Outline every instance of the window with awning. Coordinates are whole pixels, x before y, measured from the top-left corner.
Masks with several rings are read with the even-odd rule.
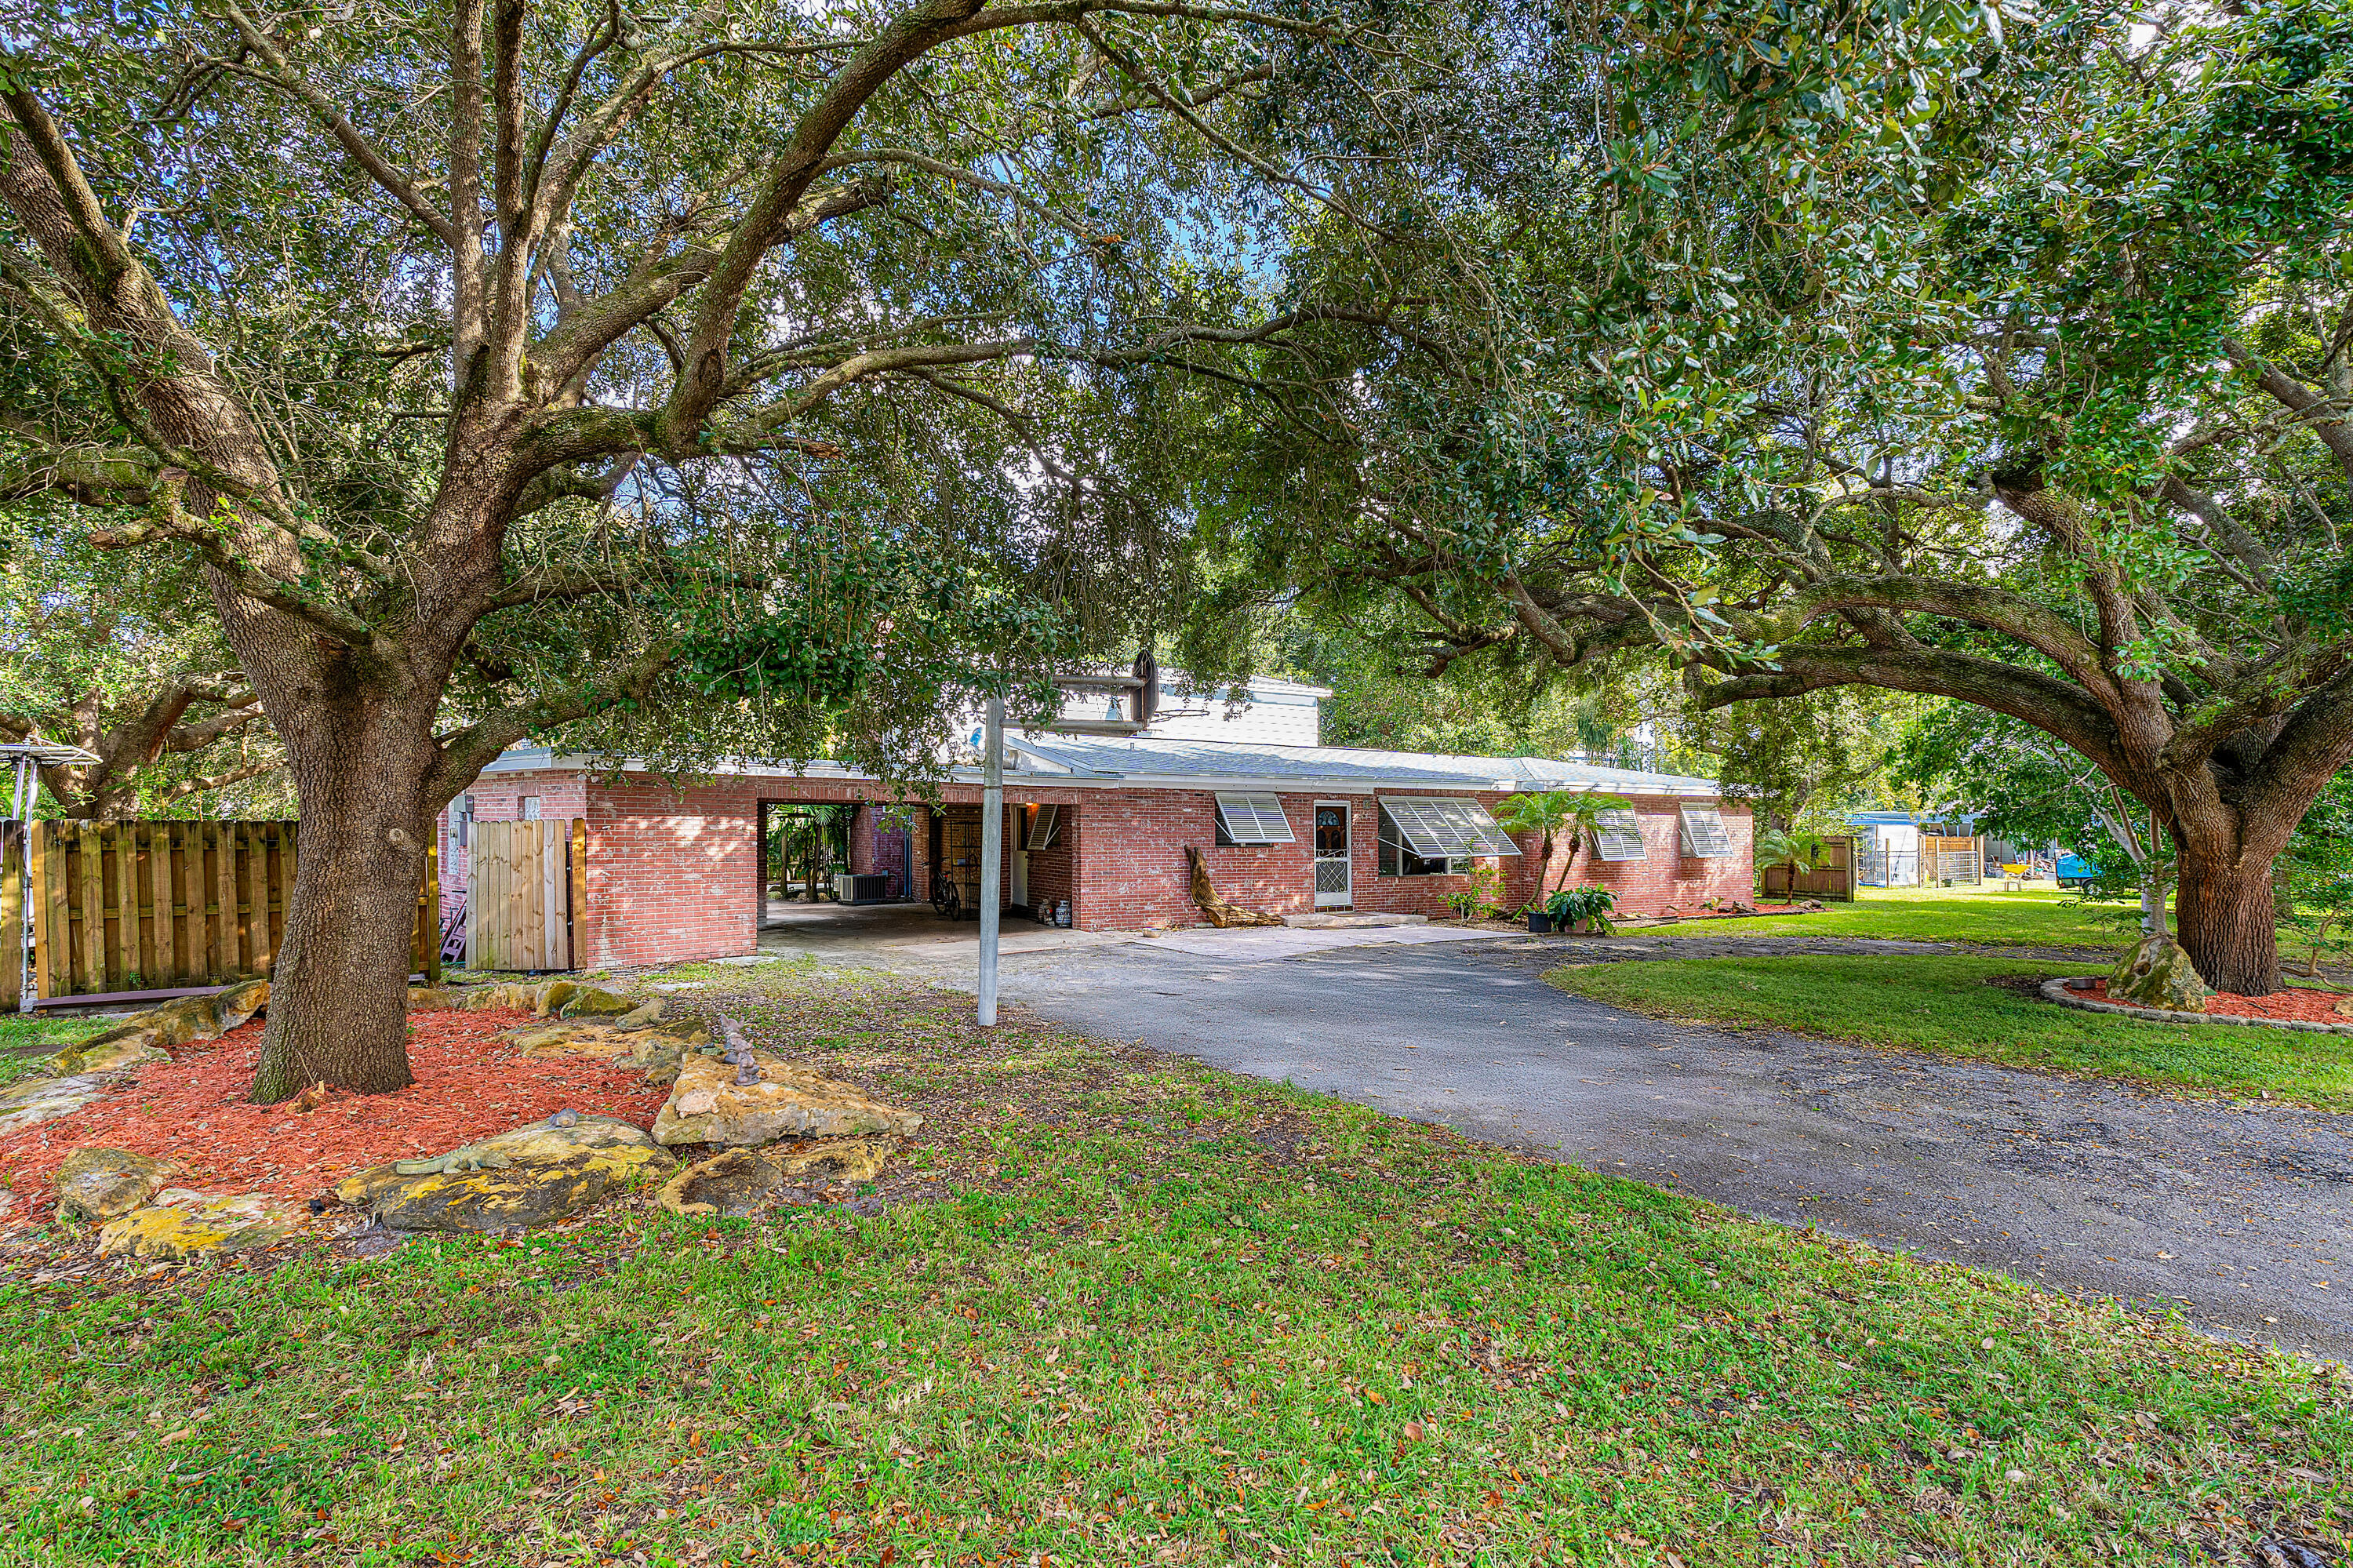
[[[1050,803],[1032,808],[1028,832],[1021,848],[1032,852],[1040,851],[1052,847],[1059,839],[1060,821],[1060,807]]]
[[[1630,809],[1613,809],[1596,812],[1595,849],[1598,859],[1606,863],[1639,862],[1646,857],[1646,847],[1636,813]]]
[[[1517,855],[1522,852],[1482,804],[1470,798],[1396,796],[1379,798],[1384,837],[1411,855],[1429,862],[1482,855]]]
[[[1215,796],[1218,821],[1222,841],[1237,845],[1258,845],[1295,842],[1294,835],[1284,814],[1279,796],[1272,793],[1219,793]]]
[[[1734,853],[1729,832],[1718,807],[1685,804],[1681,810],[1681,849],[1684,857],[1711,858],[1729,856]]]

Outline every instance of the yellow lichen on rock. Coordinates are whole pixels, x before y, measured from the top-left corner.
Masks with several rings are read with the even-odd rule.
[[[364,1209],[387,1228],[479,1232],[533,1225],[572,1214],[617,1191],[670,1172],[677,1162],[640,1128],[617,1118],[565,1113],[426,1160],[393,1162],[349,1176],[334,1189],[338,1201]]]
[[[702,1143],[740,1146],[766,1144],[782,1138],[833,1138],[914,1133],[922,1126],[922,1116],[870,1097],[856,1086],[827,1078],[769,1054],[754,1052],[759,1080],[741,1086],[735,1082],[736,1069],[723,1060],[699,1056],[682,1057],[671,1096],[656,1118],[652,1137],[664,1146]]]
[[[168,1190],[152,1205],[134,1210],[105,1224],[99,1232],[99,1252],[103,1255],[127,1252],[137,1258],[178,1261],[210,1252],[243,1250],[280,1241],[301,1224],[306,1215],[264,1194],[242,1194],[217,1198],[183,1190]]]

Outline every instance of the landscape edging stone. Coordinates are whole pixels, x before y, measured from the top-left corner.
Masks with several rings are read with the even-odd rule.
[[[2058,977],[2044,982],[2041,989],[2045,1000],[2081,1010],[2121,1015],[2142,1022],[2275,1028],[2299,1032],[2353,1035],[2353,1023],[2339,1025],[2304,1020],[2262,1018],[2231,1014],[2210,1014],[2147,1008],[2095,1000],[2077,993],[2068,988],[2076,981],[2089,982],[2105,977],[2096,976]]]

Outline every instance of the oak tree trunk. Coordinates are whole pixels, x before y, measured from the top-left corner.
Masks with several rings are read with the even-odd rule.
[[[248,676],[282,737],[301,810],[296,866],[252,1094],[255,1103],[278,1103],[321,1081],[359,1095],[390,1092],[413,1082],[406,1054],[406,992],[427,849],[442,797],[429,782],[440,756],[433,729],[446,672],[438,662],[381,658],[286,630],[286,618],[221,596],[223,615]]]
[[[276,1103],[321,1080],[357,1094],[390,1092],[414,1081],[406,1057],[406,994],[424,858],[413,806],[395,789],[323,803],[305,792],[297,866],[251,1098],[260,1104]]]
[[[2281,988],[2271,863],[2183,846],[2179,860],[2175,920],[2177,938],[2201,978],[2213,989],[2251,996],[2268,995]]]

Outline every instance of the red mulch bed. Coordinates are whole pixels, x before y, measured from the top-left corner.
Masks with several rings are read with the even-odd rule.
[[[2305,989],[2288,989],[2268,996],[2253,998],[2229,992],[2216,992],[2208,998],[2206,1011],[2211,1013],[2337,1024],[2353,1024],[2353,1017],[2336,1012],[2337,1002],[2348,1000],[2348,993]],[[2109,1001],[2106,980],[2101,978],[2089,986],[2074,985],[2069,989],[2097,1001]]]
[[[390,1160],[438,1154],[569,1108],[649,1125],[670,1091],[647,1083],[641,1073],[581,1058],[537,1058],[522,1055],[501,1033],[533,1020],[522,1012],[440,1010],[410,1013],[409,1062],[417,1081],[393,1095],[353,1096],[337,1091],[309,1115],[247,1103],[264,1022],[259,1018],[216,1041],[171,1048],[172,1060],[141,1066],[135,1076],[76,1113],[0,1136],[0,1181],[32,1201],[20,1218],[41,1219],[54,1204],[53,1171],[76,1148],[99,1145],[177,1160],[185,1169],[172,1184],[203,1190],[268,1192],[306,1201],[356,1171]]]

